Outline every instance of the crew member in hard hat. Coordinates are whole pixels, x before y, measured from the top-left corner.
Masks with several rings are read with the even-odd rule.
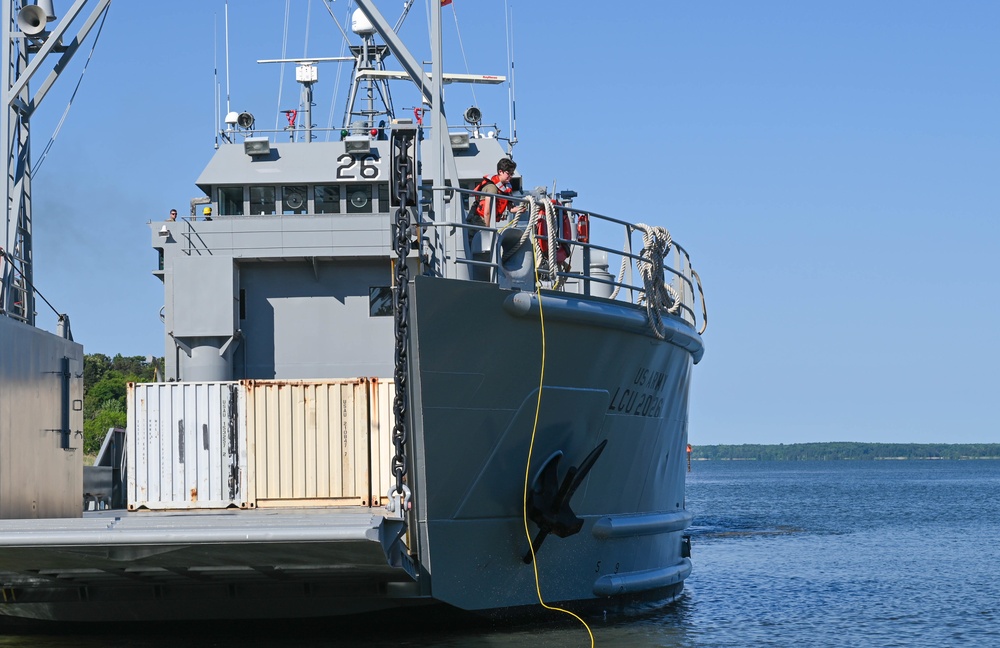
[[[206,221],[212,221],[212,209],[210,206],[206,206],[203,210],[203,219]]]

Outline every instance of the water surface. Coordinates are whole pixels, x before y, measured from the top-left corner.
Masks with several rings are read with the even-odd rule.
[[[631,647],[844,646],[1000,646],[1000,461],[905,461],[758,462],[748,461],[694,462],[687,483],[687,506],[696,515],[692,529],[694,570],[681,597],[673,604],[586,615],[598,646]],[[127,634],[0,636],[0,646],[129,646],[159,648],[179,645],[234,646],[494,646],[498,647],[589,646],[589,639],[581,624],[555,616],[552,623],[470,629],[444,625],[414,632],[385,614],[384,622],[360,629],[300,628],[292,622],[255,627],[251,634],[240,631],[240,622],[187,630],[180,623],[172,630]]]

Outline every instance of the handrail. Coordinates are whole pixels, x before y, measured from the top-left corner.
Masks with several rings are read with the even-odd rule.
[[[565,231],[545,238],[549,245],[564,246],[569,249],[569,267],[552,272],[551,277],[560,279],[557,289],[567,291],[566,280],[578,283],[578,288],[588,295],[593,284],[612,287],[612,296],[622,289],[628,293],[628,301],[637,304],[644,302],[646,291],[645,286],[635,284],[632,277],[641,264],[649,264],[645,249],[636,252],[633,248],[633,235],[638,234],[640,225],[592,211],[578,209],[570,205],[556,205],[555,223],[562,223],[564,215],[569,216],[571,231],[567,239]],[[663,263],[664,282],[675,285],[678,316],[699,329],[699,334],[703,333],[707,324],[707,314],[700,279],[692,267],[689,254],[684,247],[670,239],[670,247],[666,255],[674,259],[673,264]],[[453,262],[470,266],[492,268],[491,281],[497,281],[503,266],[499,256],[499,237],[502,230],[513,226],[523,231],[530,222],[520,215],[517,221],[510,220],[498,221],[493,213],[490,225],[477,225],[465,222],[434,222],[421,218],[421,226],[428,228],[445,228],[455,236],[467,236],[469,232],[481,232],[492,237],[490,260],[456,257]],[[621,249],[592,242],[594,231],[598,223],[608,224],[624,230],[626,237]],[[496,194],[451,186],[424,186],[425,192],[444,191],[462,196],[461,203],[464,215],[469,197],[492,196]],[[584,243],[576,239],[576,228],[580,215],[586,215],[590,221],[591,239]],[[618,257],[623,263],[624,272],[616,275],[611,272],[611,257]],[[505,196],[513,204],[529,203],[529,197]],[[701,303],[701,318],[696,309],[696,301]],[[608,276],[593,273],[595,269],[605,271]],[[594,263],[594,254],[604,255]]]

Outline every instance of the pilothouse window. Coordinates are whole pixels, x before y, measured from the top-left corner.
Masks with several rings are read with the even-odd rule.
[[[275,186],[250,186],[250,215],[271,215],[275,214]]]
[[[378,199],[378,209],[379,213],[387,213],[391,211],[389,199],[389,190],[388,183],[381,183],[377,185]]]
[[[357,184],[347,186],[347,213],[372,213],[372,186],[367,184]]]
[[[315,213],[319,214],[334,213],[340,213],[340,185],[318,185],[314,187],[315,194],[314,199]]]
[[[282,214],[305,214],[307,210],[306,190],[306,186],[284,186],[282,189]]]
[[[243,186],[237,187],[219,187],[218,194],[219,216],[242,216],[244,213],[244,201]]]

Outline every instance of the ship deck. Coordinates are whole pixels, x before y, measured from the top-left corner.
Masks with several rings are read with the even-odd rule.
[[[214,510],[192,509],[127,511],[123,509],[110,509],[84,512],[81,518],[0,520],[0,547],[8,548],[21,547],[122,546],[151,543],[163,545],[197,543],[264,542],[321,542],[376,539],[368,536],[387,518],[382,510],[364,506],[342,507],[333,508],[276,508],[247,510],[231,509]]]
[[[300,615],[312,606],[320,613],[330,614],[331,605],[351,612],[382,607],[387,597],[412,596],[415,592],[401,539],[405,527],[399,519],[386,516],[382,510],[363,507],[341,507],[334,509],[290,509],[197,511],[103,511],[86,513],[79,519],[0,520],[0,615],[87,620],[102,616],[108,602],[138,618],[167,618],[178,613],[185,618],[216,618],[230,610],[260,609],[288,617],[290,601],[298,601]]]

